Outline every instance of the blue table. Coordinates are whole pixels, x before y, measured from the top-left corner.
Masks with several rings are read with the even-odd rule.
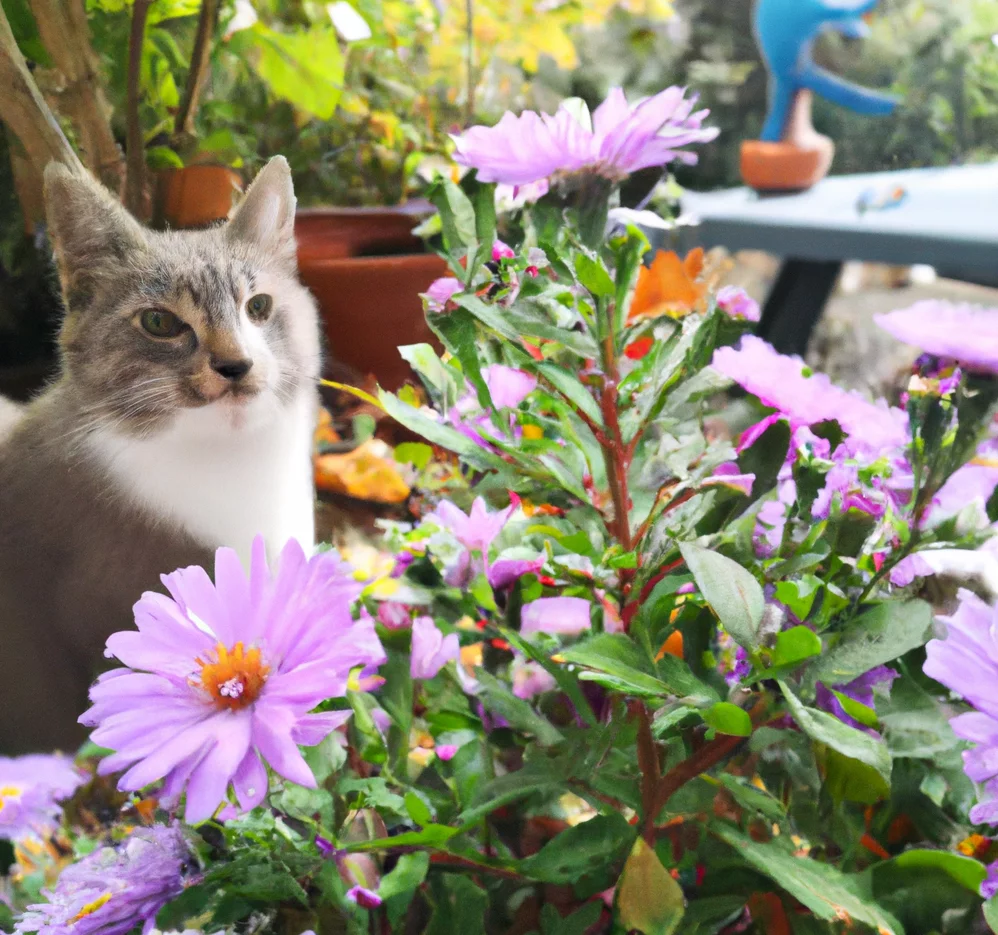
[[[804,354],[810,335],[834,287],[843,263],[849,259],[898,265],[928,264],[944,277],[998,288],[998,162],[988,164],[830,177],[804,193],[761,195],[745,187],[710,193],[684,192],[681,209],[700,221],[693,229],[693,241],[707,248],[722,246],[730,250],[759,249],[782,258],[783,264],[765,304],[759,333],[785,353]],[[862,212],[857,206],[864,193],[888,191],[898,187],[905,189],[905,199],[896,207]]]

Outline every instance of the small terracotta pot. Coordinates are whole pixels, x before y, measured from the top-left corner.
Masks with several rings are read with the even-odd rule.
[[[241,177],[229,167],[213,165],[193,165],[178,169],[166,170],[159,175],[160,190],[158,199],[164,221],[172,228],[195,228],[204,227],[227,218],[242,187]]]
[[[299,251],[300,278],[316,297],[320,307],[330,355],[362,377],[373,373],[382,387],[393,391],[415,376],[397,351],[398,346],[417,343],[438,343],[424,320],[420,295],[437,278],[446,274],[446,263],[438,256],[424,253],[394,256],[321,258]]]
[[[306,261],[353,257],[419,253],[423,248],[423,242],[412,233],[415,226],[432,211],[432,207],[423,202],[412,202],[396,208],[322,208],[300,209],[296,213],[295,227],[300,261]]]
[[[799,191],[808,189],[826,176],[831,165],[833,152],[826,148],[801,148],[789,142],[768,142],[754,140],[743,142],[741,148],[740,170],[745,184],[758,191]]]
[[[740,165],[742,178],[747,185],[759,191],[801,191],[811,187],[827,175],[832,165],[835,149],[833,141],[815,130],[811,121],[812,109],[812,93],[808,90],[801,90],[796,95],[783,137],[780,142],[746,141],[742,142]]]

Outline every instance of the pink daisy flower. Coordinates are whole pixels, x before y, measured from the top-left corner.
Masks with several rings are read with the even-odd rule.
[[[697,99],[687,99],[683,88],[671,87],[658,94],[631,105],[620,88],[612,89],[604,102],[591,114],[579,99],[563,103],[554,115],[526,111],[518,116],[507,112],[495,127],[475,126],[454,139],[456,145],[455,162],[477,170],[479,180],[515,186],[529,185],[559,175],[587,172],[617,181],[638,170],[678,160],[688,164],[696,163],[697,156],[681,149],[687,145],[711,141],[719,134],[716,128],[701,128],[708,111],[692,112]]]
[[[185,819],[193,825],[212,816],[227,799],[230,784],[243,811],[261,804],[268,791],[267,765],[291,782],[314,788],[315,779],[297,747],[315,745],[348,719],[349,712],[310,713],[322,700],[344,695],[352,669],[380,665],[386,658],[369,617],[354,621],[351,609],[363,586],[354,579],[348,566],[330,552],[307,558],[297,541],[288,541],[273,572],[268,569],[263,539],[254,541],[248,577],[233,549],[217,550],[214,584],[204,569],[193,565],[162,577],[170,596],[146,592],[135,606],[136,631],[114,633],[108,640],[106,653],[125,665],[105,674],[90,690],[92,705],[80,722],[95,727],[91,739],[114,752],[101,762],[100,774],[125,771],[118,788],[133,792],[163,778],[163,798],[169,802],[186,789]]]

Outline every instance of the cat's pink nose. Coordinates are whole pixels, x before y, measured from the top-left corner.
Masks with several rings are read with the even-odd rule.
[[[227,380],[235,381],[241,379],[248,373],[251,368],[253,363],[251,359],[222,360],[214,358],[211,361],[211,366],[214,371]]]

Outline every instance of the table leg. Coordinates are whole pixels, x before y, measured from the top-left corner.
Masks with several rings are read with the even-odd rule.
[[[765,303],[759,328],[757,333],[782,353],[804,355],[813,329],[819,320],[837,281],[842,265],[841,261],[824,261],[789,259],[784,261]]]

